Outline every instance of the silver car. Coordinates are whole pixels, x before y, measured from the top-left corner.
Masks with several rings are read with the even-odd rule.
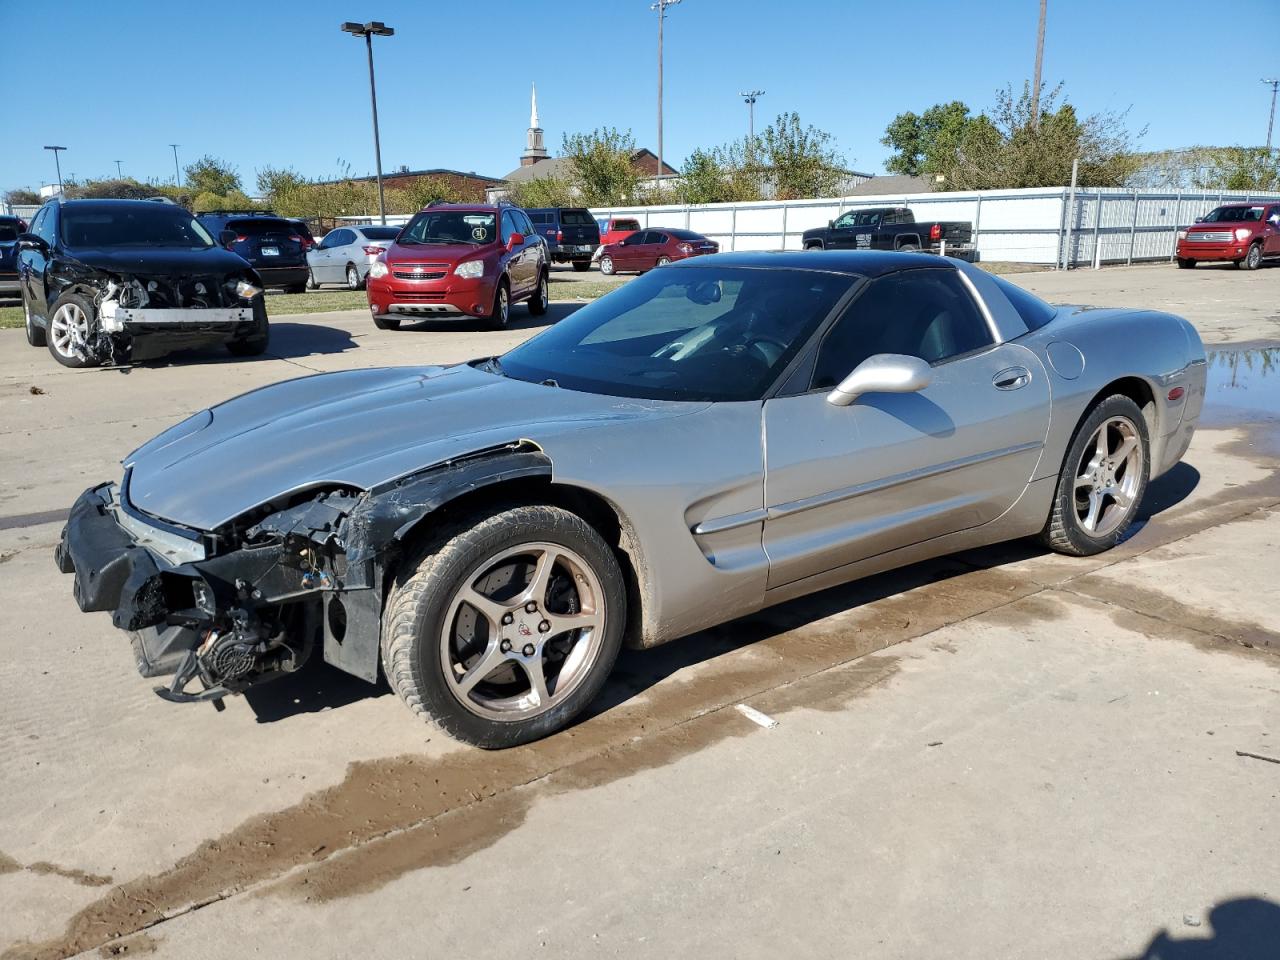
[[[327,662],[373,682],[382,671],[408,706],[464,741],[497,748],[541,737],[569,723],[600,691],[623,643],[647,648],[808,592],[956,550],[1027,536],[1074,557],[1098,553],[1120,542],[1136,517],[1149,481],[1172,467],[1187,449],[1204,401],[1205,357],[1197,332],[1183,319],[1156,311],[1059,309],[966,263],[920,254],[857,252],[729,253],[686,261],[652,272],[592,303],[506,354],[448,367],[365,369],[308,377],[257,390],[187,418],[126,457],[122,479],[88,489],[75,504],[56,555],[82,609],[111,611],[116,626],[132,631],[139,669],[173,679],[156,691],[171,701],[217,700],[299,666],[317,648]]]
[[[307,286],[313,290],[326,283],[343,283],[351,290],[363,289],[370,267],[392,243],[400,231],[398,226],[369,225],[354,227],[340,227],[327,233],[320,243],[307,252],[307,260],[310,271]]]

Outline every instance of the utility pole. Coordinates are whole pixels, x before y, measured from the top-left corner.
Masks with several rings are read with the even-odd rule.
[[[649,8],[658,12],[658,76],[657,97],[658,109],[657,116],[658,120],[657,133],[657,155],[658,159],[657,176],[661,179],[664,167],[663,156],[663,25],[665,18],[665,9],[669,6],[677,4],[682,0],[656,0]]]
[[[373,55],[372,50],[372,36],[392,37],[396,31],[379,21],[371,21],[363,24],[352,22],[344,22],[341,26],[341,30],[355,36],[363,36],[366,41],[370,86],[375,152],[376,176],[381,225],[386,225],[385,201],[383,188],[380,149],[380,140],[378,123]]]
[[[122,180],[122,166],[121,168],[122,161],[116,158],[115,162],[117,166],[117,170],[118,178]]]
[[[749,141],[754,141],[754,106],[758,97],[763,95],[767,92],[763,90],[754,90],[750,91],[739,92],[739,96],[743,97],[749,109]]]
[[[175,169],[175,186],[181,186],[181,177],[179,168],[177,148],[178,148],[179,144],[170,144],[173,150]]]
[[[63,190],[63,182],[60,170],[59,152],[68,149],[64,146],[50,146],[46,145],[44,149],[52,151],[55,157],[55,165],[57,172],[59,195]]]
[[[1039,9],[1039,19],[1033,82],[1032,88],[1031,117],[1033,126],[1038,126],[1039,114],[1039,105],[1041,85],[1044,39],[1045,32],[1047,0],[1040,0]]]
[[[1280,79],[1276,78],[1261,79],[1261,82],[1271,85],[1272,95],[1266,142],[1266,148],[1269,153],[1272,145],[1272,136],[1276,106],[1277,88],[1280,87]]]

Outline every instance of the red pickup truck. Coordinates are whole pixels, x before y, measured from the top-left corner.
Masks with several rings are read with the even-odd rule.
[[[618,242],[641,229],[640,222],[634,218],[610,218],[602,225],[600,239],[601,247]]]
[[[1178,232],[1177,263],[1180,268],[1193,268],[1200,261],[1231,261],[1236,267],[1250,270],[1257,269],[1264,259],[1280,258],[1280,203],[1258,202],[1225,204],[1216,208],[1187,228]]]

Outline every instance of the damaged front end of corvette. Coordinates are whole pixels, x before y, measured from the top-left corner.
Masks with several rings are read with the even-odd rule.
[[[212,702],[221,710],[224,697],[299,669],[321,644],[325,661],[372,683],[378,679],[382,611],[386,580],[408,542],[447,502],[489,485],[523,477],[550,476],[552,464],[535,443],[520,441],[453,460],[373,489],[330,488],[292,495],[257,507],[218,531],[194,531],[143,513],[130,503],[128,470],[120,483],[105,483],[86,490],[73,507],[54,557],[62,572],[74,574],[74,596],[82,611],[109,611],[115,626],[130,633],[138,670],[144,677],[172,677],[155,693],[172,702]]]

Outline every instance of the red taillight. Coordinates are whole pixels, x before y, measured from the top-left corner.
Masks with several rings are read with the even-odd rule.
[[[247,235],[237,235],[233,242],[238,243],[245,242],[249,239]]]
[[[300,244],[303,242],[303,238],[298,235],[291,235],[287,238],[292,241]]]
[[[677,248],[680,252],[688,254],[688,253],[692,252],[693,248],[691,244],[683,242],[679,244],[678,243]]]
[[[556,242],[560,244],[563,240],[563,235],[562,231],[558,230],[556,232]]]
[[[364,246],[363,249],[364,253],[371,256],[378,256],[384,252],[383,248],[376,246]]]
[[[941,239],[943,231],[941,224],[935,223],[930,228],[930,239],[935,241]]]

